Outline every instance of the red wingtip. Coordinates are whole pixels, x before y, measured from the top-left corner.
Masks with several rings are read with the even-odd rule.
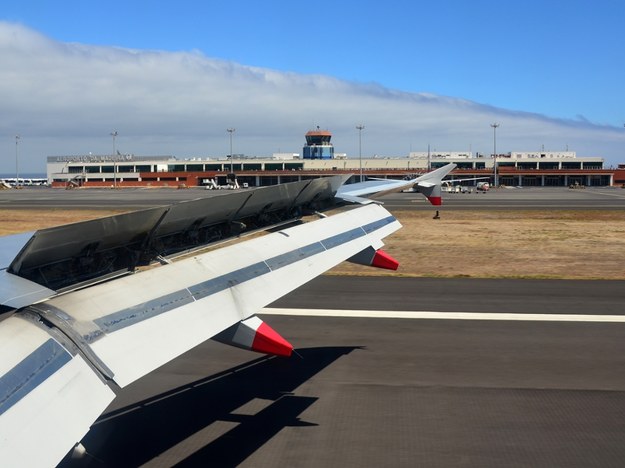
[[[382,250],[377,250],[372,261],[372,266],[385,269],[394,270],[398,270],[399,262],[389,255],[389,254]]]
[[[288,357],[292,354],[293,346],[268,325],[264,321],[257,329],[252,345],[252,349],[258,352]]]
[[[428,197],[428,199],[432,205],[437,206],[443,205],[442,204],[442,197],[440,196],[430,196],[432,197]]]

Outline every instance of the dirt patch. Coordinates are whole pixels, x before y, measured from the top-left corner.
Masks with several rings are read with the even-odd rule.
[[[331,270],[330,274],[417,276],[424,277],[483,277],[602,279],[625,279],[625,211],[576,211],[572,210],[556,211],[522,210],[500,211],[445,211],[441,220],[433,220],[431,212],[398,210],[393,213],[405,227],[386,239],[385,250],[400,261],[400,268],[396,273],[344,263]],[[123,211],[67,210],[0,210],[0,235],[22,232],[116,214]]]

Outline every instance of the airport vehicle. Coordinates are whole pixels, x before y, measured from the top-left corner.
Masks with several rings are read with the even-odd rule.
[[[453,185],[453,181],[443,181],[442,187],[442,191],[445,193],[472,193],[472,189],[466,186],[457,185]]]
[[[447,180],[443,181],[443,192],[452,193],[472,193],[472,189],[466,186],[456,185],[454,184],[459,184],[463,182],[470,181],[489,179],[489,177],[477,177],[475,178],[465,178],[461,179]],[[489,182],[478,182],[476,185],[476,191],[487,191],[489,188]]]
[[[382,250],[383,239],[401,227],[399,223],[385,208],[360,195],[400,189],[407,184],[371,182],[356,187],[341,185],[348,177],[336,176],[228,193],[89,221],[0,238],[0,450],[0,466],[53,466],[68,454],[86,449],[77,444],[115,396],[115,388],[126,386],[207,339],[265,353],[288,356],[294,347],[255,315],[263,307],[344,260],[376,267],[396,270],[398,262]],[[441,184],[437,177],[418,180],[427,188]],[[263,231],[265,235],[235,243],[228,241]],[[323,211],[343,207],[341,212],[326,217]]]
[[[204,179],[203,181],[206,190],[220,190],[224,189],[229,190],[233,190],[241,188],[249,188],[248,183],[243,183],[241,186],[236,179],[231,180],[225,185],[218,185],[215,179]]]

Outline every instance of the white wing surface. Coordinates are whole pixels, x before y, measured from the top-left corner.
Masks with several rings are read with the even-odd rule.
[[[395,192],[412,187],[416,191],[424,194],[433,205],[441,205],[441,187],[442,179],[452,171],[456,166],[456,164],[450,163],[440,168],[412,179],[408,180],[377,179],[341,186],[337,192],[337,197],[345,199],[347,201],[361,203],[370,203],[371,200],[358,198],[373,194],[379,195],[391,192]]]
[[[64,456],[87,432],[93,422],[114,398],[115,394],[83,358],[72,344],[58,333],[50,333],[28,314],[7,318],[0,325],[0,466],[12,467],[23,466],[55,466]]]
[[[45,302],[27,307],[0,323],[0,466],[36,466],[56,464],[86,432],[88,428],[113,397],[106,382],[113,381],[122,388],[195,346],[254,314],[265,306],[341,262],[356,256],[362,251],[379,250],[384,237],[399,229],[400,224],[388,211],[376,204],[371,204],[206,253],[198,253],[189,258],[55,297]]]

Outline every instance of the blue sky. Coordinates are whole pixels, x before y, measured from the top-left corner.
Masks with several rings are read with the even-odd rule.
[[[0,17],[6,28],[20,27],[60,46],[97,47],[98,54],[128,49],[167,62],[180,54],[204,60],[201,73],[211,73],[209,64],[236,68],[237,79],[223,88],[245,115],[242,99],[250,106],[259,104],[244,91],[244,69],[254,74],[258,69],[279,74],[280,80],[271,79],[272,99],[262,103],[264,113],[280,112],[290,102],[306,115],[306,103],[295,99],[296,91],[291,89],[283,102],[278,99],[283,82],[327,90],[328,85],[343,96],[319,94],[346,109],[344,130],[337,114],[326,120],[319,108],[300,124],[307,128],[317,123],[336,131],[334,142],[338,151],[353,153],[354,137],[346,131],[362,119],[370,134],[370,150],[378,154],[386,151],[376,134],[373,146],[375,118],[348,98],[366,102],[361,93],[391,99],[375,109],[389,109],[388,119],[408,111],[391,112],[399,93],[436,98],[462,112],[471,112],[500,121],[501,151],[526,151],[547,143],[548,149],[562,150],[569,145],[582,156],[604,156],[613,163],[625,162],[625,142],[618,132],[625,133],[625,58],[622,29],[625,22],[625,2],[615,0],[469,1],[412,2],[389,0],[384,2],[350,1],[235,1],[225,2],[197,1],[160,2],[126,1],[88,2],[84,1],[38,2],[3,2]],[[431,128],[402,140],[401,147],[388,143],[387,154],[404,155],[429,143],[446,150],[488,151],[488,125],[484,135],[462,137],[461,121],[432,111]],[[569,128],[585,124],[610,136],[596,134],[597,143],[607,139],[606,147],[586,148],[568,135],[552,141],[542,134],[522,148],[523,138],[510,132],[520,126],[511,124],[506,145],[506,116],[518,118],[520,114]],[[301,151],[304,127],[295,138],[269,144],[260,137],[245,143],[245,128],[264,127],[253,120],[242,122],[242,114],[222,108],[223,127],[242,127],[237,133],[242,152]],[[215,135],[215,142],[202,148],[189,142],[180,145],[180,152],[171,144],[164,144],[158,154],[221,153],[226,137]],[[133,127],[120,129],[120,135],[136,136],[127,142],[129,150],[137,154],[158,150],[157,136],[147,145],[147,132]],[[0,122],[0,134],[18,134],[26,122],[6,118]],[[170,76],[154,88],[171,94],[180,89],[181,68],[176,78]],[[52,143],[50,135],[36,125],[38,141],[36,153]],[[55,109],[34,106],[32,118],[51,117]],[[92,111],[101,115],[103,126],[109,111],[101,102]],[[168,121],[173,141],[177,135],[175,119]],[[39,66],[34,49],[29,49],[32,60],[32,71]],[[81,150],[80,144],[68,144],[65,153]],[[56,154],[64,148],[53,144],[46,154]],[[340,131],[345,131],[343,148],[339,148]],[[128,95],[138,107],[143,106],[135,95]],[[62,86],[49,78],[45,86]],[[124,123],[111,120],[110,128]],[[88,140],[88,132],[75,131]],[[17,69],[28,70],[21,60]],[[95,143],[94,151],[105,151]],[[27,153],[27,136],[22,143]],[[34,48],[39,42],[28,40]],[[5,47],[17,47],[11,41]]]

